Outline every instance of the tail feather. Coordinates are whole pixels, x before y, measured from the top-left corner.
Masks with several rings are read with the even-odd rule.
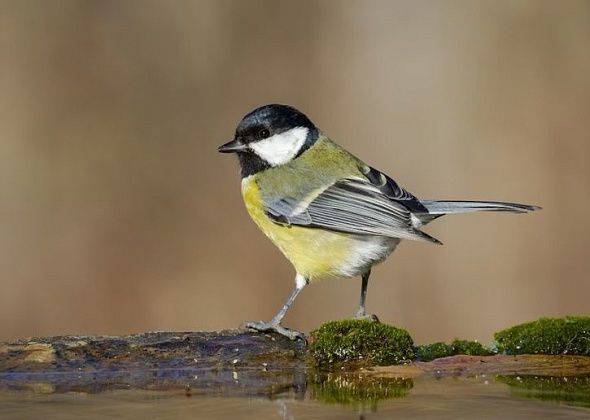
[[[428,210],[428,213],[415,213],[422,223],[427,223],[436,218],[446,214],[486,211],[496,211],[520,213],[526,213],[541,209],[541,207],[530,205],[515,203],[487,201],[470,201],[448,200],[441,201],[435,200],[420,200],[422,205]]]

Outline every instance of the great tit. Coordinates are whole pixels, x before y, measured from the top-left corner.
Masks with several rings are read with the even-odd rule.
[[[445,214],[484,211],[503,211],[522,213],[540,209],[536,206],[506,202],[476,201],[420,200],[382,172],[366,164],[324,135],[307,116],[291,106],[273,104],[260,107],[247,114],[238,124],[233,140],[219,147],[218,151],[224,153],[236,153],[240,164],[242,194],[247,211],[257,225],[283,253],[296,269],[295,288],[284,305],[270,322],[259,321],[245,323],[246,328],[261,331],[275,331],[292,339],[304,338],[303,333],[283,327],[281,321],[290,306],[304,287],[312,281],[326,276],[349,277],[360,275],[362,279],[360,301],[356,318],[366,318],[365,304],[368,282],[372,266],[383,261],[396,247],[403,238],[441,244],[437,239],[420,230],[423,225]]]

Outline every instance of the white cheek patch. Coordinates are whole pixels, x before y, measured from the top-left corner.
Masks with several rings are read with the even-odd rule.
[[[257,142],[250,144],[250,148],[261,158],[273,166],[284,164],[288,162],[295,157],[305,143],[308,133],[308,128],[304,127],[296,127],[279,134],[277,134]]]

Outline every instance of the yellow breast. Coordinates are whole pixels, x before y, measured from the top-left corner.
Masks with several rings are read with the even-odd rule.
[[[355,241],[354,236],[342,233],[296,226],[284,226],[273,222],[265,213],[261,194],[254,177],[249,177],[242,180],[242,194],[248,213],[261,230],[265,233],[290,261],[298,273],[310,279],[326,276],[340,276],[355,275],[356,273],[347,273],[346,268],[351,256],[351,246]]]

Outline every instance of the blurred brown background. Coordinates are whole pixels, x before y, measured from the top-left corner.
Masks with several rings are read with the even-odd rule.
[[[236,327],[246,319],[270,319],[293,287],[293,269],[249,219],[241,201],[237,161],[216,151],[216,146],[231,138],[238,119],[257,105],[274,102],[292,104],[305,112],[331,137],[423,198],[508,200],[543,205],[544,211],[528,215],[478,214],[445,217],[426,229],[445,243],[444,248],[405,241],[387,262],[376,268],[369,288],[368,309],[386,321],[409,329],[418,343],[461,337],[490,341],[493,330],[538,317],[590,313],[590,185],[590,1],[400,1],[18,1],[0,1],[0,338],[77,333],[117,334],[150,330],[198,330]],[[287,325],[308,331],[324,321],[351,316],[356,309],[360,280],[328,280],[306,289],[285,319]]]

